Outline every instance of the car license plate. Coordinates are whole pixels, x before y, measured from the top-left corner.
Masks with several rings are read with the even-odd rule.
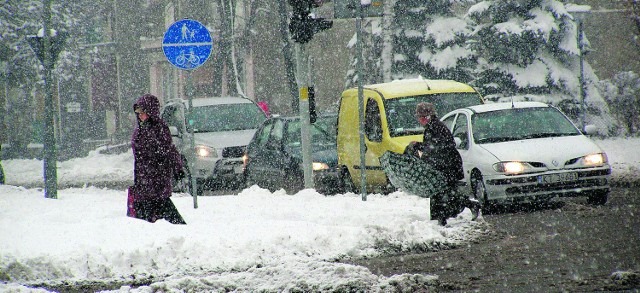
[[[578,174],[575,172],[571,172],[567,173],[561,173],[544,175],[538,176],[538,183],[542,183],[546,184],[551,183],[565,182],[570,181],[574,181],[578,180]]]

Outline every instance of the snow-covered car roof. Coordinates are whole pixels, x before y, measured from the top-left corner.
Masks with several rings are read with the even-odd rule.
[[[367,85],[363,86],[365,90],[373,90],[379,93],[385,99],[429,94],[448,93],[458,92],[473,93],[477,92],[469,85],[459,82],[451,80],[432,80],[415,78],[415,79],[394,80],[390,82],[377,84]],[[347,89],[347,92],[357,92],[357,88]]]
[[[541,102],[502,102],[498,103],[493,103],[483,104],[465,107],[476,113],[488,112],[495,111],[503,110],[513,108],[526,108],[545,107],[549,107],[549,105]]]
[[[192,101],[193,106],[196,107],[215,105],[228,104],[235,104],[254,103],[249,98],[227,96],[225,97],[218,97],[198,98],[194,98]],[[177,103],[184,103],[184,105],[188,107],[189,104],[187,99],[173,99],[168,101],[167,100],[167,104],[179,102]]]
[[[214,105],[227,104],[251,103],[252,103],[252,101],[248,99],[239,97],[212,97],[210,98],[201,98],[193,99],[193,103],[192,101],[194,107]]]

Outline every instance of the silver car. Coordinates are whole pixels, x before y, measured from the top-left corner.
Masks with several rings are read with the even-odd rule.
[[[192,100],[193,108],[191,117],[187,117],[188,109],[188,101],[181,99],[171,100],[166,103],[162,110],[162,117],[167,123],[171,132],[173,141],[181,154],[185,163],[186,178],[174,184],[175,191],[188,191],[190,186],[190,176],[195,176],[199,186],[211,189],[218,187],[232,187],[241,186],[243,182],[242,170],[243,166],[242,158],[245,149],[257,129],[267,117],[264,112],[254,101],[241,97],[216,97],[212,98],[197,98]],[[193,170],[189,169],[189,159],[196,153]],[[191,129],[194,133],[195,149],[191,149]]]
[[[486,104],[457,109],[443,116],[441,120],[449,127],[456,141],[457,147],[463,159],[466,189],[470,195],[490,207],[492,203],[530,201],[546,201],[557,196],[586,196],[589,203],[600,205],[605,204],[608,198],[611,169],[604,151],[582,132],[559,110],[547,104],[535,102],[516,102]],[[586,126],[588,133],[595,132],[595,126]]]

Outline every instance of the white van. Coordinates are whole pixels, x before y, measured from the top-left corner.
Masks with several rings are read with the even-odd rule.
[[[180,182],[174,183],[174,190],[179,191],[189,191],[191,176],[195,176],[199,187],[212,189],[219,187],[233,187],[242,186],[242,157],[246,147],[257,129],[267,117],[265,113],[256,103],[249,99],[240,97],[213,97],[211,98],[197,98],[192,100],[193,108],[192,118],[186,117],[189,104],[188,100],[178,99],[167,101],[160,114],[169,127],[173,141],[181,154],[185,163],[185,172],[187,176]],[[189,170],[190,166],[188,160],[194,151],[196,155],[194,170]],[[195,150],[191,148],[191,128],[193,128],[195,145]]]

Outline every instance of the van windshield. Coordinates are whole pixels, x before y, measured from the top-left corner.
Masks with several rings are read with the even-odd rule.
[[[417,104],[423,102],[431,102],[435,107],[437,112],[437,116],[440,117],[456,109],[474,105],[483,104],[482,99],[478,93],[443,93],[439,94],[433,94],[398,98],[385,100],[385,108],[389,132],[391,137],[414,135],[423,133],[424,128],[417,120],[415,113]]]
[[[243,103],[239,104],[227,104],[193,107],[193,116],[192,123],[187,123],[187,127],[193,126],[194,132],[210,132],[231,131],[251,129],[257,129],[266,118],[264,112],[256,105],[252,103]]]

